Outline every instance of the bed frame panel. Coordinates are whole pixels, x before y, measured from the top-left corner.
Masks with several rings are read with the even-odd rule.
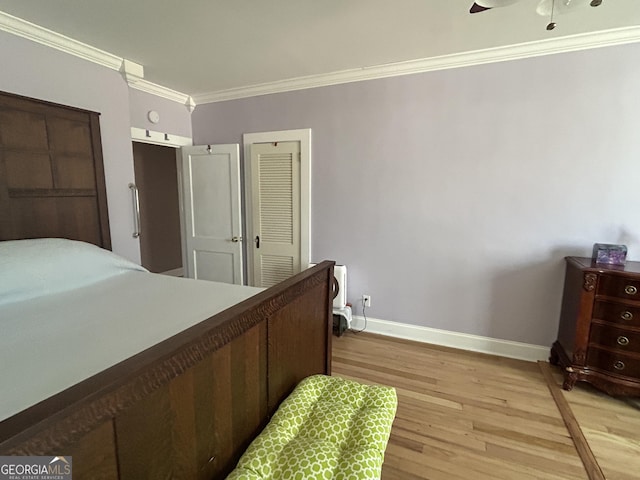
[[[325,261],[178,334],[0,423],[0,455],[73,455],[74,478],[90,477],[127,479],[186,478],[224,478],[233,467],[250,442],[266,424],[270,415],[284,397],[306,376],[318,373],[330,374],[333,262]]]

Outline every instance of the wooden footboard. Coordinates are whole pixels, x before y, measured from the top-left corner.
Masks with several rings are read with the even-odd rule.
[[[232,470],[243,451],[264,426],[279,404],[303,378],[316,373],[331,374],[331,352],[333,262],[326,261],[228,309],[0,423],[0,455],[72,455],[74,479],[90,478],[147,479],[200,479],[223,478]]]

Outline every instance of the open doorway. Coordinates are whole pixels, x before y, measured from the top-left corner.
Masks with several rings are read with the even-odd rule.
[[[133,152],[135,180],[139,195],[140,221],[140,245],[142,266],[155,273],[162,273],[177,276],[183,276],[183,266],[180,213],[179,182],[176,159],[176,148],[133,141]]]

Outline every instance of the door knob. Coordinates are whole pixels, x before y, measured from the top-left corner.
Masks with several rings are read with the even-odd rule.
[[[233,237],[232,237],[231,241],[235,243],[240,242],[242,241],[242,237],[235,236]]]

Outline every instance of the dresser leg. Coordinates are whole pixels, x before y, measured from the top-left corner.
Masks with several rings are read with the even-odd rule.
[[[575,372],[566,370],[564,377],[563,388],[563,389],[569,391],[573,389],[577,380],[577,375]]]
[[[553,347],[550,352],[549,362],[551,365],[558,366],[559,364],[559,357],[557,353]]]

